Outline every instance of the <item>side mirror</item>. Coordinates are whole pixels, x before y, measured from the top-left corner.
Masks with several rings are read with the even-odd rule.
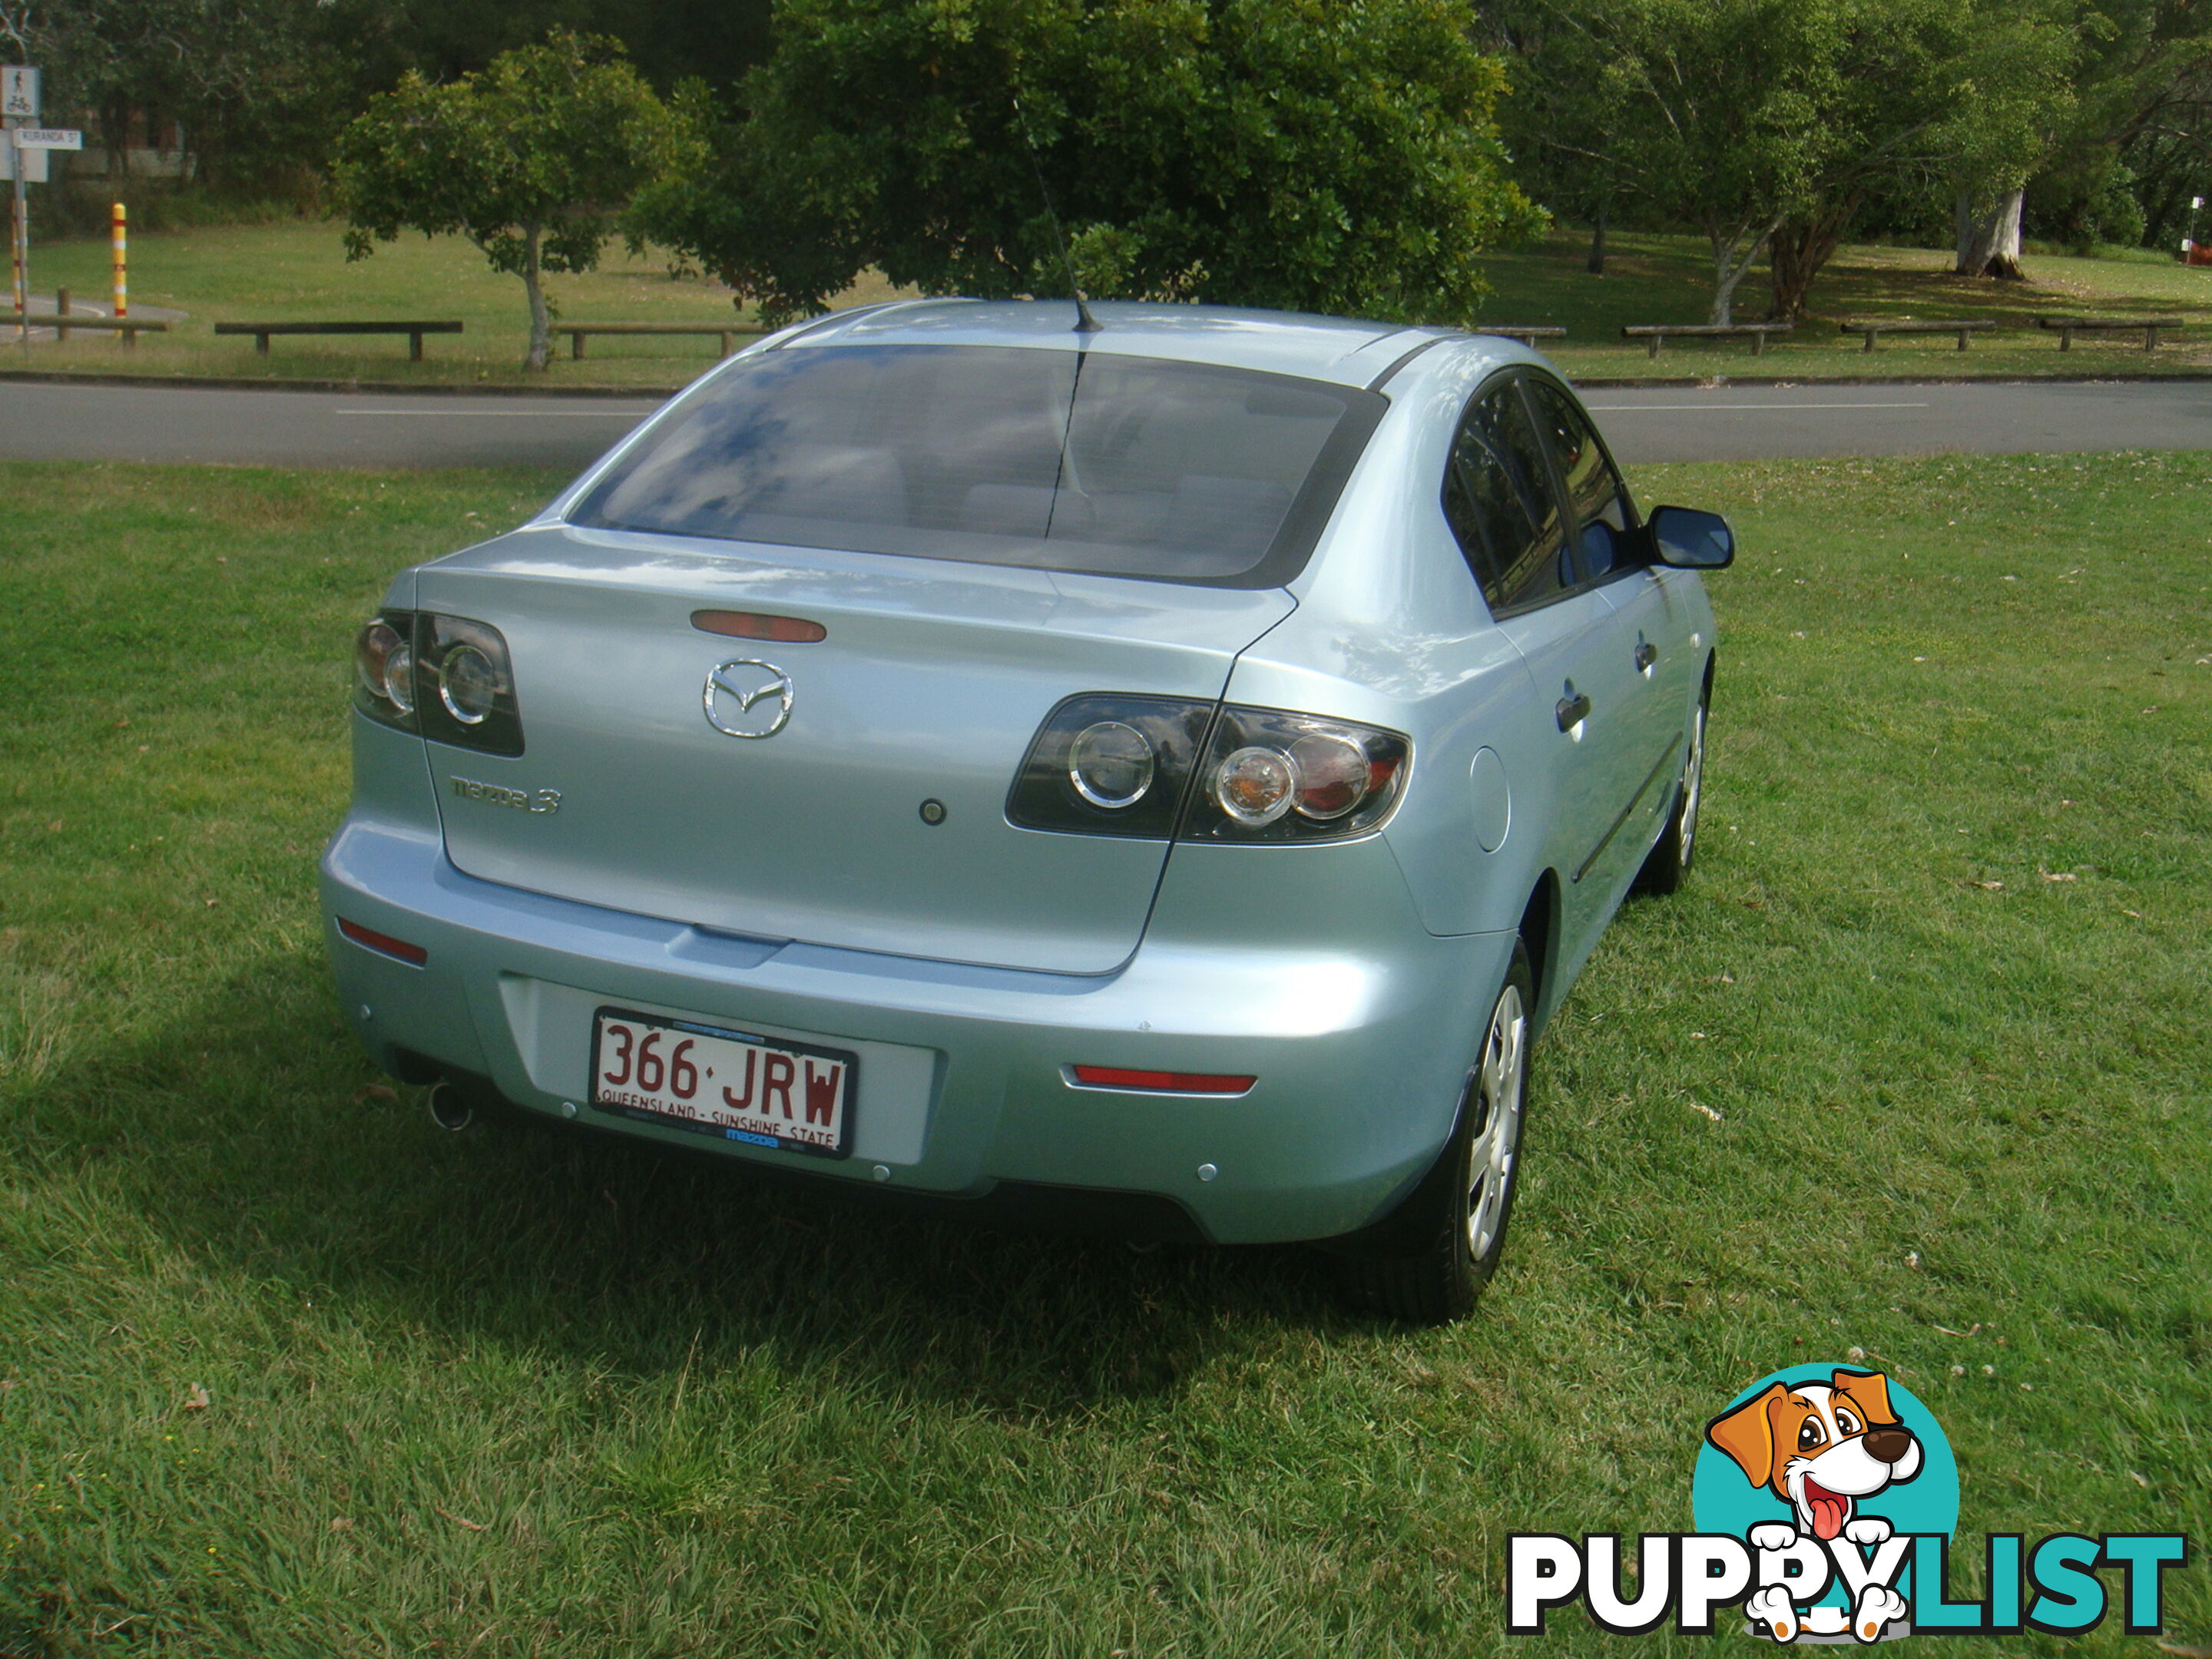
[[[1735,548],[1732,532],[1724,518],[1707,511],[1664,505],[1652,510],[1645,526],[1656,558],[1668,566],[1695,569],[1726,568],[1733,561]]]

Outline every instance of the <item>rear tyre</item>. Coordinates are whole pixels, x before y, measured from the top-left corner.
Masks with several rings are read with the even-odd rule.
[[[1504,981],[1488,1018],[1480,1056],[1468,1078],[1452,1133],[1437,1165],[1396,1212],[1371,1232],[1380,1243],[1346,1260],[1347,1284],[1356,1300],[1367,1309],[1411,1322],[1437,1325],[1470,1313],[1499,1261],[1517,1184],[1528,1079],[1533,980],[1526,947],[1516,940]]]
[[[1683,886],[1693,862],[1702,791],[1707,713],[1706,700],[1702,695],[1689,729],[1687,750],[1668,824],[1646,860],[1635,884],[1643,890],[1664,895],[1674,894]]]

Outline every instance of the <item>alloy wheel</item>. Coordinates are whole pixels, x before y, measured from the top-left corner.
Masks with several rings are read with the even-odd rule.
[[[1471,1260],[1482,1263],[1497,1249],[1504,1228],[1520,1142],[1525,1093],[1528,1054],[1526,1009],[1519,985],[1509,981],[1496,1005],[1474,1082],[1478,1124],[1469,1141],[1468,1172],[1467,1240]]]
[[[1692,861],[1701,797],[1706,712],[1702,701],[1698,708],[1690,732],[1690,744],[1683,775],[1681,805],[1678,820],[1679,863],[1686,871]]]

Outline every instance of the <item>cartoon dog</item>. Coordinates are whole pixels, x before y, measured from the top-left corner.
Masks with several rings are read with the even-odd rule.
[[[1708,1424],[1705,1437],[1736,1463],[1753,1486],[1768,1488],[1791,1507],[1796,1528],[1766,1522],[1751,1528],[1749,1541],[1757,1548],[1784,1548],[1795,1535],[1818,1539],[1823,1546],[1841,1535],[1852,1545],[1879,1545],[1893,1533],[1887,1519],[1856,1514],[1858,1501],[1918,1474],[1923,1460],[1920,1443],[1892,1409],[1883,1374],[1836,1370],[1830,1382],[1777,1383]],[[1886,1624],[1905,1614],[1903,1598],[1885,1585],[1868,1584],[1861,1593],[1850,1622],[1853,1635],[1871,1641]],[[1755,1593],[1746,1609],[1780,1641],[1790,1641],[1797,1632],[1796,1613],[1785,1589],[1773,1586]]]

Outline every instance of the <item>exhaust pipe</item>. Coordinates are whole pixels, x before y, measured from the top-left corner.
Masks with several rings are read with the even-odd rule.
[[[431,1117],[439,1127],[452,1133],[459,1133],[469,1127],[475,1117],[474,1109],[450,1079],[441,1079],[433,1085],[427,1097],[427,1103]]]

